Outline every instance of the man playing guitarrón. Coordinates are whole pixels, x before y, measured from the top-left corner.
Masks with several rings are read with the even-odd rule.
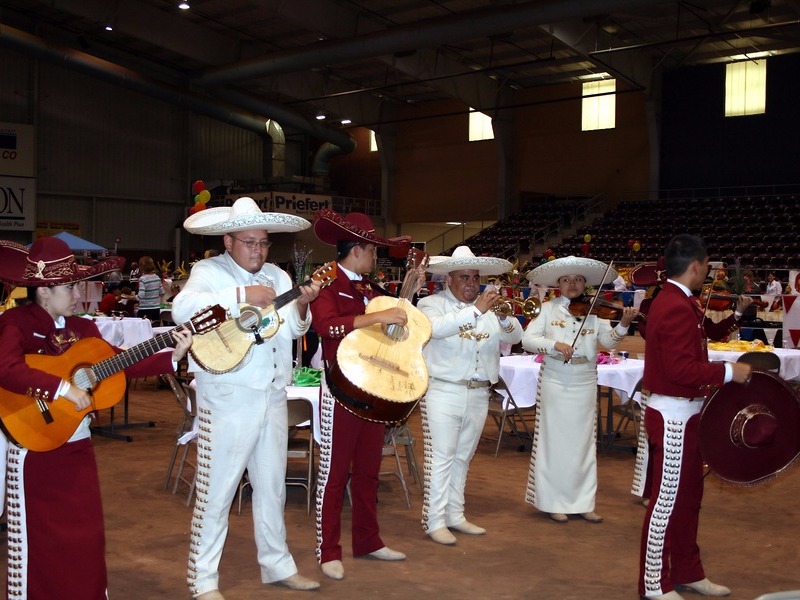
[[[317,491],[317,556],[324,574],[332,579],[343,579],[344,573],[340,540],[343,496],[349,478],[352,503],[352,548],[354,556],[369,556],[383,560],[404,560],[405,554],[387,547],[380,538],[377,517],[377,488],[385,428],[385,424],[362,419],[337,403],[323,378],[321,410],[321,452]],[[378,285],[361,276],[374,270],[376,262],[376,246],[401,246],[411,241],[407,238],[385,239],[376,235],[369,217],[360,213],[352,213],[344,217],[331,210],[322,210],[315,216],[314,232],[323,243],[337,246],[337,277],[332,285],[324,289],[311,307],[316,329],[322,341],[324,360],[329,363],[334,360],[341,340],[351,331],[378,323],[406,326],[408,314],[400,307],[365,314],[365,307],[369,300],[384,293]]]

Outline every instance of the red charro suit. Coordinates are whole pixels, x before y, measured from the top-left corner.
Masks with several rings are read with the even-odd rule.
[[[703,489],[703,470],[698,441],[698,422],[703,399],[713,387],[723,385],[726,366],[708,361],[706,338],[719,339],[736,328],[736,319],[732,316],[716,324],[705,318],[695,298],[687,296],[680,287],[668,281],[654,301],[649,315],[643,387],[650,395],[645,413],[645,424],[649,440],[649,459],[652,465],[652,488],[642,534],[639,588],[640,595],[657,596],[673,590],[675,585],[699,581],[705,577],[696,540]]]
[[[321,564],[342,558],[342,549],[340,543],[342,502],[349,476],[352,505],[352,550],[354,556],[366,555],[383,547],[377,520],[377,492],[385,425],[365,420],[348,411],[335,401],[323,379],[321,410],[321,451],[316,504],[317,526],[317,557]],[[329,362],[334,359],[341,339],[353,330],[355,317],[364,314],[367,301],[384,293],[376,284],[368,280],[352,281],[337,264],[337,277],[331,285],[321,291],[318,297],[311,305],[314,326],[321,339],[324,359]]]

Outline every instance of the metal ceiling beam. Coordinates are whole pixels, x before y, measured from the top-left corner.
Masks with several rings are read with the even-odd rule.
[[[385,31],[373,32],[346,39],[327,41],[295,50],[285,51],[219,68],[209,70],[199,80],[205,84],[225,84],[280,73],[305,70],[313,67],[425,48],[435,48],[444,43],[504,33],[522,27],[528,27],[580,18],[590,11],[595,14],[660,4],[665,0],[594,0],[590,4],[583,0],[552,0],[546,3],[535,2],[485,9],[394,27]]]
[[[43,60],[82,72],[102,80],[113,83],[185,108],[262,135],[267,135],[267,119],[273,119],[285,127],[289,126],[335,144],[348,152],[355,148],[355,141],[345,132],[328,128],[313,122],[281,106],[258,100],[259,112],[263,112],[266,118],[261,118],[201,97],[193,93],[147,77],[139,73],[121,66],[73,49],[52,44],[26,32],[5,25],[0,28],[0,44]]]

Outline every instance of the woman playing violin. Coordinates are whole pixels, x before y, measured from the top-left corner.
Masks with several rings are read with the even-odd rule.
[[[616,278],[616,272],[599,261],[571,256],[549,262],[531,271],[527,276],[532,284],[558,286],[561,296],[543,304],[540,316],[530,323],[523,337],[523,347],[527,350],[545,355],[539,377],[536,422],[536,436],[531,456],[526,501],[549,515],[552,520],[562,523],[568,522],[568,514],[578,514],[590,522],[599,523],[603,518],[594,511],[597,482],[596,453],[596,424],[597,343],[612,349],[624,338],[638,310],[632,307],[622,308],[619,325],[612,328],[610,321],[584,309],[576,316],[570,310],[571,300],[583,296],[587,284],[598,285]]]

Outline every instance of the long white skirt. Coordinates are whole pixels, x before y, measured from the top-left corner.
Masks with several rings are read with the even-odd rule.
[[[594,361],[579,365],[565,364],[559,359],[547,357],[540,371],[535,429],[528,478],[526,501],[544,512],[574,514],[594,511],[597,482],[596,444],[597,406],[597,371]]]

